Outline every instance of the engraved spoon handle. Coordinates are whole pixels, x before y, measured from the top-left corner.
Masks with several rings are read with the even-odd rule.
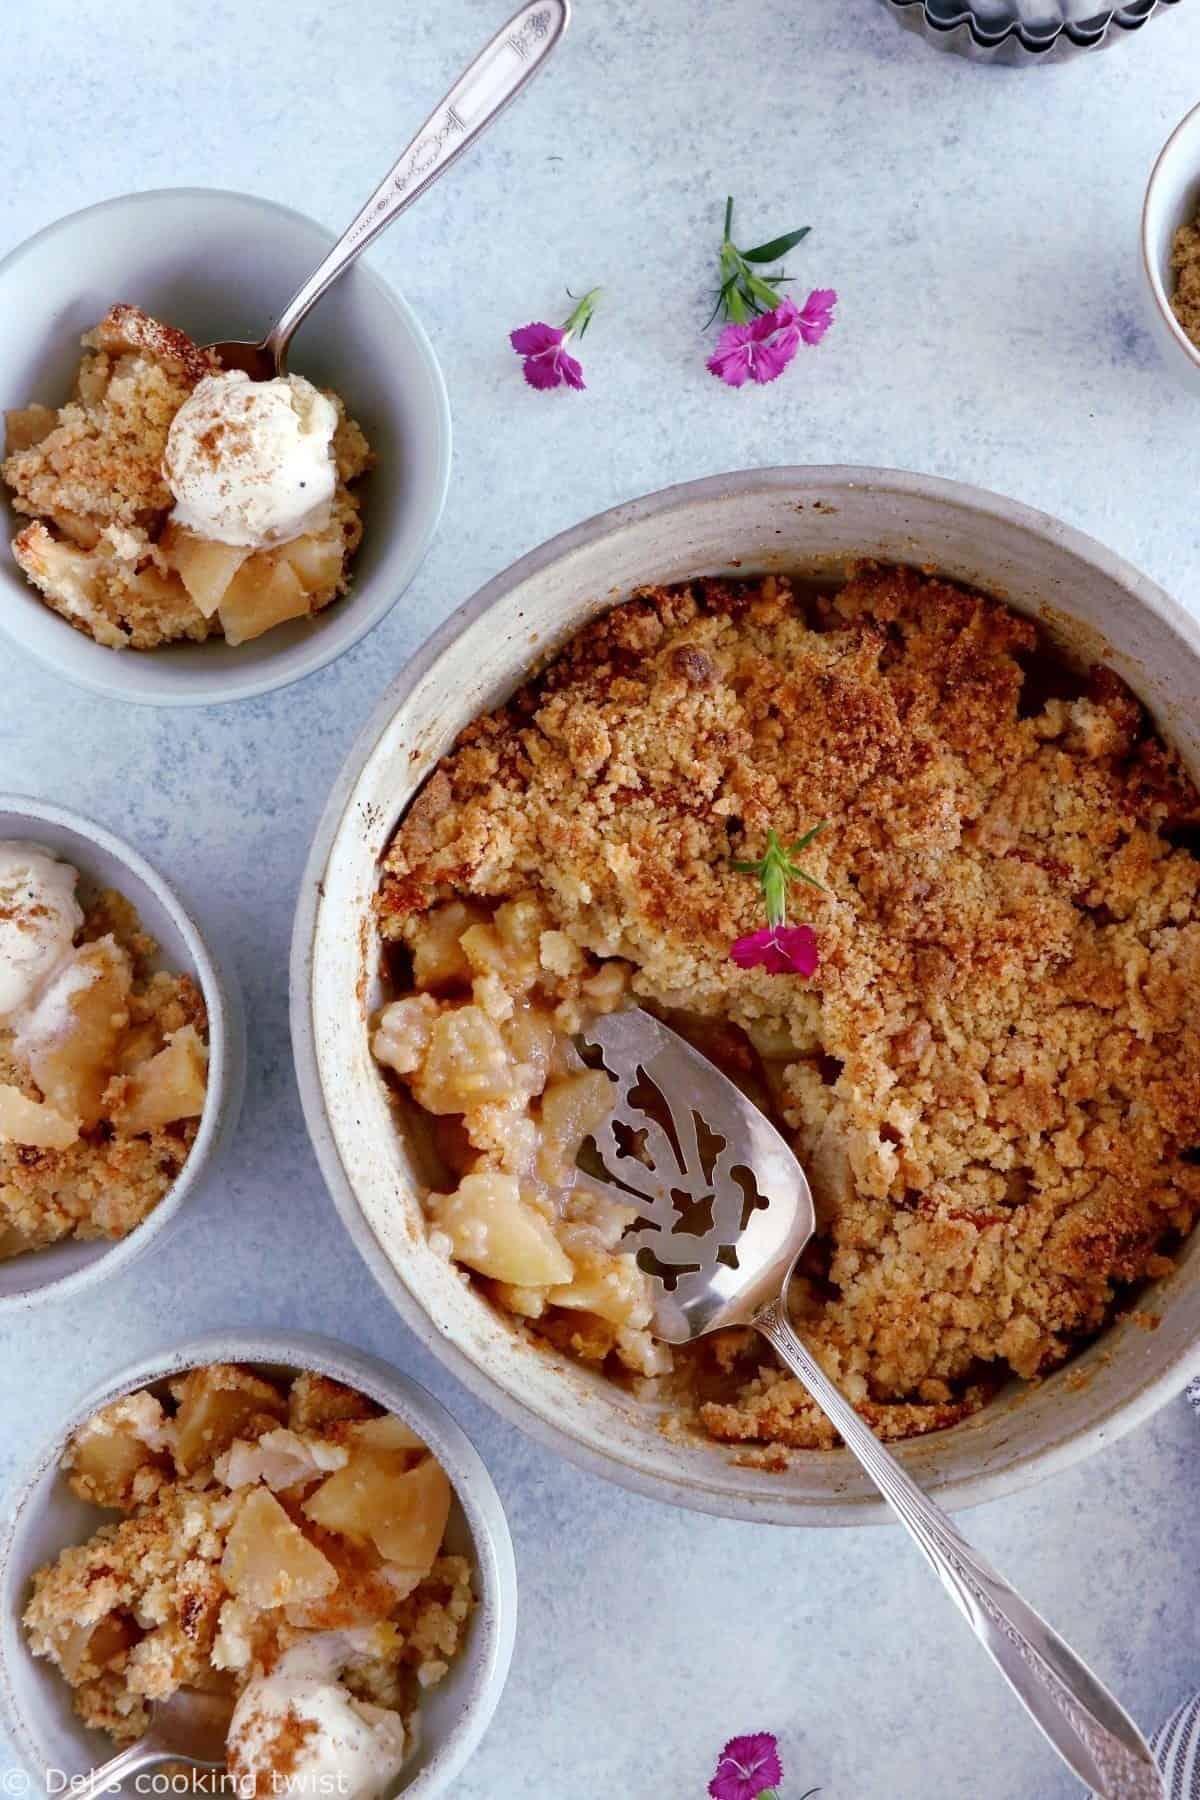
[[[72,1800],[99,1800],[131,1776],[167,1762],[182,1763],[200,1769],[215,1769],[220,1765],[183,1753],[149,1735],[128,1745],[108,1761],[92,1770],[86,1777],[73,1778],[69,1790]]]
[[[1040,1729],[1079,1778],[1105,1800],[1163,1800],[1163,1787],[1150,1751],[1133,1722],[1075,1653],[967,1542],[947,1514],[916,1485],[834,1385],[794,1331],[782,1296],[751,1321],[805,1386],[925,1554],[984,1647]]]
[[[265,343],[278,368],[284,368],[289,340],[314,304],[364,249],[456,160],[536,74],[565,32],[570,18],[570,0],[533,0],[518,11],[482,51],[426,121],[333,248],[280,315]]]

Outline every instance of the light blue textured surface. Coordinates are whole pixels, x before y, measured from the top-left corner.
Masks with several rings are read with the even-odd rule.
[[[286,1020],[286,960],[294,892],[310,835],[333,775],[375,696],[437,619],[520,553],[590,512],[670,482],[741,465],[797,461],[890,463],[995,486],[1092,531],[1196,605],[1198,405],[1157,358],[1139,312],[1136,217],[1153,155],[1195,96],[1200,16],[1185,7],[1104,56],[1028,73],[985,69],[931,52],[870,0],[579,0],[575,28],[553,67],[480,147],[370,254],[416,305],[445,364],[458,436],[453,486],[440,538],[411,590],[383,626],[330,670],[262,702],[196,714],[118,710],[6,659],[0,713],[0,784],[78,806],[131,839],[181,887],[241,970],[252,1028],[252,1084],[235,1163],[163,1250],[110,1290],[5,1328],[0,1385],[0,1484],[12,1480],[55,1414],[104,1371],[174,1337],[227,1324],[294,1324],[342,1336],[411,1370],[447,1401],[489,1461],[512,1519],[523,1583],[520,1640],[508,1693],[459,1799],[699,1800],[724,1736],[758,1727],[780,1733],[792,1800],[813,1784],[835,1800],[1063,1800],[1079,1791],[1022,1717],[917,1558],[895,1532],[788,1534],[675,1513],[581,1476],[494,1419],[413,1343],[362,1269],[322,1190],[293,1091]],[[0,251],[65,211],[126,189],[189,183],[248,188],[340,226],[502,11],[506,0],[261,0],[251,9],[226,0],[56,0],[7,12]],[[1027,1495],[975,1511],[968,1528],[1152,1728],[1200,1681],[1196,1512],[1200,1434],[1183,1398],[1106,1454]],[[750,241],[805,222],[815,229],[792,263],[801,281],[841,290],[839,324],[772,389],[732,394],[704,374],[700,328],[722,202],[732,189]],[[584,347],[585,395],[526,392],[504,338],[511,325],[567,311],[562,289],[598,282],[607,293]]]

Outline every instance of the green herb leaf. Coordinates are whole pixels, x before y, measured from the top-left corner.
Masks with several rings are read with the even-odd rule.
[[[741,251],[741,255],[746,261],[758,264],[768,263],[783,257],[810,233],[812,227],[805,227],[782,235],[754,248]],[[728,237],[728,223],[725,233]]]
[[[793,856],[801,852],[808,847],[828,824],[827,820],[822,819],[807,832],[787,847],[789,856]]]

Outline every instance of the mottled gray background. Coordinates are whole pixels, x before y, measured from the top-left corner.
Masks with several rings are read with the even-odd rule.
[[[493,1731],[456,1793],[463,1799],[700,1800],[723,1737],[756,1727],[780,1733],[792,1800],[815,1784],[832,1800],[1062,1800],[1078,1791],[1011,1701],[916,1557],[895,1532],[793,1534],[678,1514],[581,1476],[469,1399],[395,1320],[338,1225],[309,1150],[293,1085],[286,1019],[286,962],[294,894],[309,838],[333,776],[374,698],[436,620],[519,554],[589,513],[670,482],[748,464],[845,460],[906,466],[996,487],[1090,530],[1195,604],[1200,406],[1159,359],[1145,331],[1138,288],[1137,212],[1154,153],[1197,94],[1200,9],[1182,8],[1107,54],[1036,72],[991,71],[930,51],[871,0],[578,0],[576,25],[551,70],[469,158],[369,254],[424,318],[446,370],[457,429],[453,484],[440,538],[410,591],[369,639],[322,674],[262,702],[203,712],[120,710],[3,655],[0,784],[78,806],[133,840],[190,895],[241,971],[252,1027],[252,1080],[236,1159],[167,1246],[111,1289],[5,1329],[0,1377],[0,1482],[12,1479],[56,1413],[109,1368],[179,1335],[225,1324],[298,1324],[342,1336],[408,1367],[447,1400],[488,1458],[513,1522],[522,1578],[520,1645]],[[437,95],[498,22],[506,0],[44,1],[5,13],[0,250],[75,206],[140,187],[195,183],[248,189],[341,225]],[[1196,1501],[1200,1431],[1181,1400],[1101,1457],[1027,1495],[975,1511],[969,1527],[1151,1727],[1200,1681]],[[737,194],[748,241],[811,222],[794,272],[843,296],[837,328],[771,389],[729,393],[703,372],[704,295],[725,192]],[[589,391],[540,397],[524,389],[504,337],[511,325],[564,311],[562,288],[604,282],[604,306],[584,345]]]

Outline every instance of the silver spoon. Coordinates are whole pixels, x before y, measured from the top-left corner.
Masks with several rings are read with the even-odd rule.
[[[983,1646],[1067,1766],[1104,1800],[1162,1800],[1164,1791],[1151,1752],[1132,1720],[1074,1652],[969,1544],[946,1513],[922,1492],[831,1381],[790,1323],[785,1294],[796,1263],[816,1227],[808,1179],[784,1140],[762,1113],[703,1056],[652,1016],[636,1008],[603,1017],[580,1034],[583,1045],[593,1047],[616,1087],[614,1112],[585,1149],[587,1178],[594,1186],[596,1161],[609,1178],[612,1197],[640,1214],[623,1239],[652,1277],[657,1301],[652,1331],[666,1342],[682,1344],[729,1325],[754,1326],[802,1382],[927,1557]]]
[[[200,1769],[225,1770],[226,1741],[233,1705],[231,1697],[182,1688],[166,1699],[152,1705],[148,1732],[71,1788],[72,1800],[93,1800],[129,1777],[166,1762],[181,1762]]]
[[[295,295],[261,343],[233,340],[209,345],[225,370],[242,370],[254,380],[267,380],[286,372],[288,346],[295,331],[319,299],[374,239],[435,182],[532,79],[561,39],[570,20],[570,0],[534,0],[520,9],[478,55],[425,123],[329,253]]]

